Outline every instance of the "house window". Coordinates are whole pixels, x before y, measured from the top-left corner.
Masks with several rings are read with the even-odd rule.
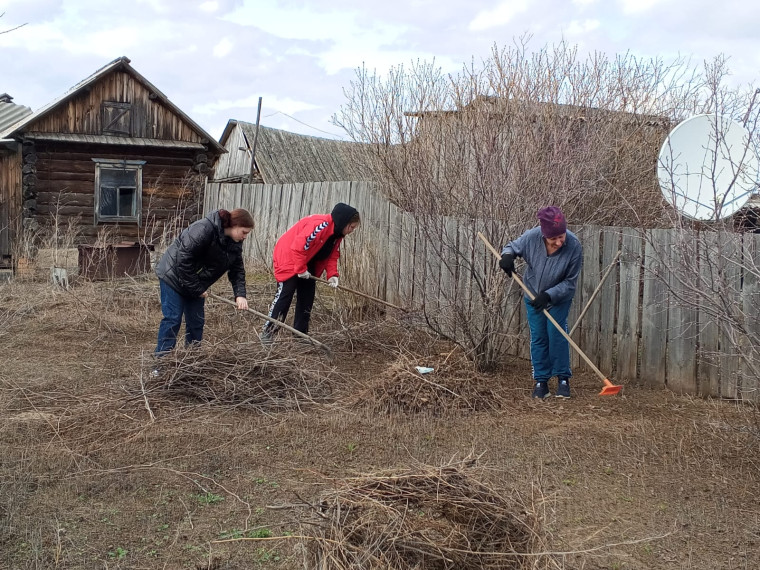
[[[101,104],[102,116],[102,133],[110,135],[131,136],[132,132],[131,123],[131,103],[110,102],[106,101]]]
[[[94,213],[95,224],[103,222],[135,222],[139,227],[141,220],[142,194],[142,167],[145,162],[132,160],[116,161],[104,159],[92,159],[96,163]]]

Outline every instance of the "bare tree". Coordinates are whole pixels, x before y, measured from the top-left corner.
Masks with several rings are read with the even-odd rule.
[[[4,30],[0,30],[0,34],[4,34],[18,29],[26,25],[26,23],[24,23],[9,29]],[[0,18],[1,18],[5,16],[5,12],[1,13],[0,14]]]
[[[722,217],[720,210],[735,185],[754,187],[754,195],[758,196],[757,173],[745,171],[748,163],[757,163],[759,105],[757,100],[760,90],[749,85],[745,90],[725,87],[729,73],[726,58],[718,57],[705,64],[705,85],[702,99],[691,113],[710,115],[714,130],[706,140],[696,142],[702,146],[705,155],[700,201],[716,205],[714,220],[694,221],[669,208],[671,239],[666,244],[646,236],[654,264],[665,270],[651,272],[644,277],[662,282],[663,298],[660,303],[668,309],[667,331],[669,335],[679,334],[694,339],[699,349],[699,392],[708,395],[760,400],[757,379],[760,375],[760,322],[757,317],[760,312],[760,237],[757,226],[742,227],[753,210],[746,208],[734,216]],[[743,148],[730,148],[726,137],[728,124],[722,117],[742,124],[749,135]],[[721,159],[730,161],[731,177],[722,178],[725,161],[721,166]]]
[[[616,225],[639,228],[672,227],[677,218],[664,200],[656,176],[657,153],[671,128],[693,113],[718,111],[747,117],[745,123],[754,123],[758,114],[747,108],[747,93],[722,88],[728,70],[722,56],[700,68],[685,60],[640,59],[629,53],[612,58],[598,52],[582,59],[574,47],[564,43],[530,52],[527,36],[504,48],[494,47],[489,58],[447,76],[434,63],[418,62],[392,69],[384,78],[363,68],[345,91],[346,101],[334,119],[355,141],[372,144],[372,160],[363,165],[391,200],[416,217],[418,232],[414,248],[425,247],[428,267],[414,272],[426,292],[422,306],[426,320],[435,330],[452,338],[470,351],[480,366],[487,367],[496,362],[513,339],[506,335],[504,322],[515,318],[520,303],[505,302],[505,290],[493,259],[480,257],[473,235],[482,230],[498,248],[535,224],[535,211],[548,203],[562,207],[572,224]]]

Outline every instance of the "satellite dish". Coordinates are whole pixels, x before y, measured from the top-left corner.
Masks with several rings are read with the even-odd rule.
[[[749,132],[739,123],[731,119],[714,114],[692,116],[675,127],[662,145],[658,159],[658,177],[661,190],[666,200],[683,215],[696,220],[718,220],[729,216],[741,209],[757,186],[759,166],[757,154],[751,141]]]

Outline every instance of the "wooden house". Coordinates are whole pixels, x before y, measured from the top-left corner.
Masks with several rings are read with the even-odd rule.
[[[275,184],[310,182],[367,180],[363,166],[368,155],[368,145],[304,135],[230,119],[220,139],[220,143],[227,152],[219,157],[214,167],[214,182],[245,182]]]
[[[11,139],[7,141],[0,141],[0,164],[6,164],[5,168],[0,168],[0,268],[10,264],[12,212],[20,211],[20,196],[11,192],[11,187],[16,181],[21,179],[21,162],[18,156],[20,152],[20,145]],[[4,131],[9,127],[32,113],[31,109],[25,106],[14,104],[10,95],[3,93],[0,97],[0,132]]]
[[[0,241],[0,253],[5,264],[11,263],[19,242],[29,234],[53,227],[74,227],[79,243],[131,241],[151,244],[157,240],[167,225],[181,227],[201,213],[203,188],[210,166],[224,148],[131,66],[129,58],[119,57],[77,84],[62,96],[33,113],[25,113],[10,124],[0,124],[0,220],[5,220],[5,238]]]

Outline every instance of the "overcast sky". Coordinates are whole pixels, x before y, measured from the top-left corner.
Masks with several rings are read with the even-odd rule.
[[[737,84],[759,83],[760,69],[760,3],[742,0],[375,0],[0,0],[0,32],[25,23],[23,27],[0,35],[0,93],[8,92],[16,102],[36,109],[59,97],[75,84],[118,56],[129,56],[132,66],[218,140],[229,118],[255,122],[259,96],[263,98],[262,125],[318,136],[346,137],[330,120],[345,101],[344,91],[361,65],[379,72],[417,59],[436,62],[445,71],[456,72],[464,63],[488,58],[494,44],[502,48],[527,33],[533,35],[528,47],[536,50],[564,39],[582,53],[601,51],[611,56],[629,51],[637,56],[660,57],[668,61],[684,55],[698,63],[724,53],[728,57]]]

